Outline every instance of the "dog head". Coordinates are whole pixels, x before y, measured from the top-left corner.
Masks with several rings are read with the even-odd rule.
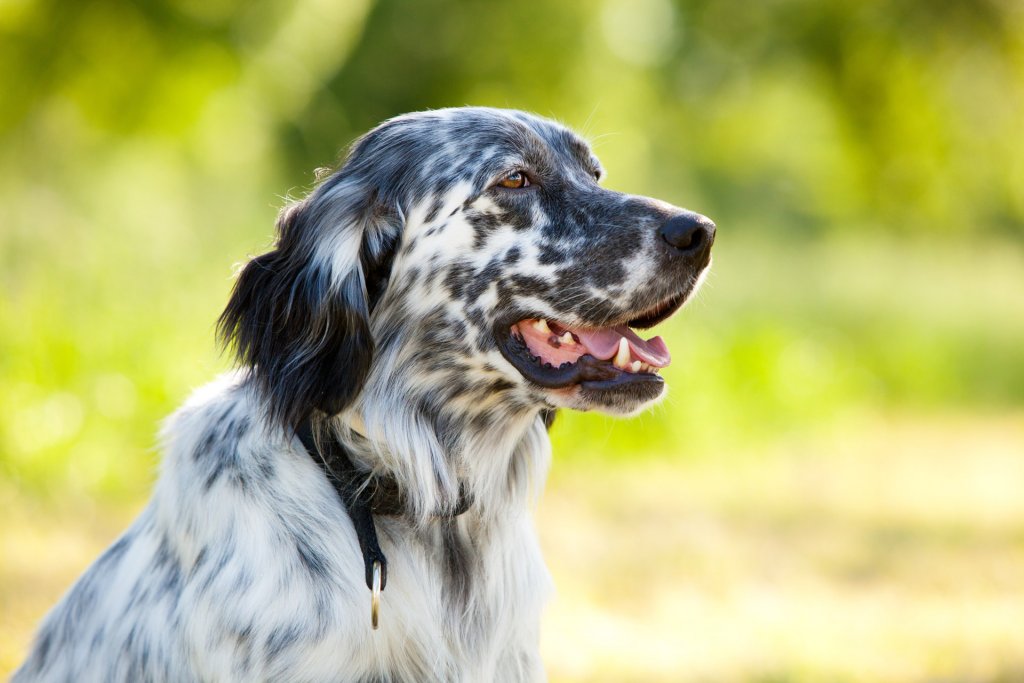
[[[250,366],[273,419],[291,425],[316,410],[337,415],[365,392],[396,395],[437,412],[486,415],[567,407],[633,414],[661,396],[665,384],[658,371],[670,363],[669,351],[660,337],[645,340],[638,332],[668,318],[695,293],[710,263],[716,227],[707,218],[657,200],[610,191],[601,187],[602,167],[585,142],[557,123],[520,112],[480,108],[461,108],[406,115],[385,122],[356,142],[342,168],[322,181],[309,196],[282,211],[276,248],[246,264],[219,324],[223,337],[234,340],[242,361]]]

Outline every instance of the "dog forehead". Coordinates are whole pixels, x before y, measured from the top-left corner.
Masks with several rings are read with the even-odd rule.
[[[386,121],[357,142],[353,149],[353,157],[365,153],[387,152],[395,159],[446,176],[453,171],[462,178],[517,157],[526,162],[543,162],[552,158],[562,161],[574,161],[588,169],[596,165],[596,159],[586,142],[568,128],[554,121],[522,111],[480,107],[461,107],[405,114]]]
[[[575,161],[589,169],[598,164],[596,156],[586,141],[571,129],[555,121],[524,112],[514,110],[513,114],[531,128],[543,141],[546,147],[561,157]]]

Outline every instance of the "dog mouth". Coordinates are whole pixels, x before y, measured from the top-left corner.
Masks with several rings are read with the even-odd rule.
[[[671,298],[626,323],[599,327],[573,326],[554,320],[535,317],[521,319],[498,330],[499,347],[504,356],[530,381],[547,389],[562,389],[577,385],[590,390],[608,390],[645,385],[648,391],[660,393],[664,381],[658,372],[670,364],[671,356],[667,346],[659,335],[645,340],[633,330],[650,327],[667,318],[680,308],[686,297],[682,294]]]

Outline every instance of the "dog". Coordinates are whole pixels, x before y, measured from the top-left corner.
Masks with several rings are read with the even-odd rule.
[[[15,681],[380,681],[533,681],[545,678],[538,650],[540,616],[551,582],[541,556],[530,512],[550,464],[548,429],[558,408],[633,415],[658,400],[666,388],[659,371],[671,360],[664,340],[636,334],[673,315],[697,290],[710,265],[716,226],[704,216],[652,199],[601,188],[602,167],[584,140],[555,122],[510,109],[456,108],[404,115],[388,120],[355,142],[340,168],[279,214],[275,246],[242,267],[219,325],[221,339],[238,355],[238,368],[196,392],[165,424],[161,436],[164,458],[152,500],[131,527],[85,573],[46,618]]]

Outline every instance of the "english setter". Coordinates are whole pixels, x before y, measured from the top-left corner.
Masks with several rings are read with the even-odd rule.
[[[240,368],[196,392],[162,429],[165,458],[152,500],[129,530],[99,558],[47,617],[14,681],[472,681],[533,681],[545,678],[537,647],[541,609],[550,585],[529,512],[550,464],[547,429],[558,407],[632,415],[662,396],[669,352],[660,337],[645,340],[635,332],[666,320],[695,292],[708,268],[716,227],[707,218],[659,201],[602,189],[600,164],[585,142],[561,125],[517,110],[458,108],[398,116],[358,139],[341,168],[280,214],[274,248],[244,265],[219,325],[223,337],[237,352]],[[380,600],[380,628],[371,624],[371,602]]]

